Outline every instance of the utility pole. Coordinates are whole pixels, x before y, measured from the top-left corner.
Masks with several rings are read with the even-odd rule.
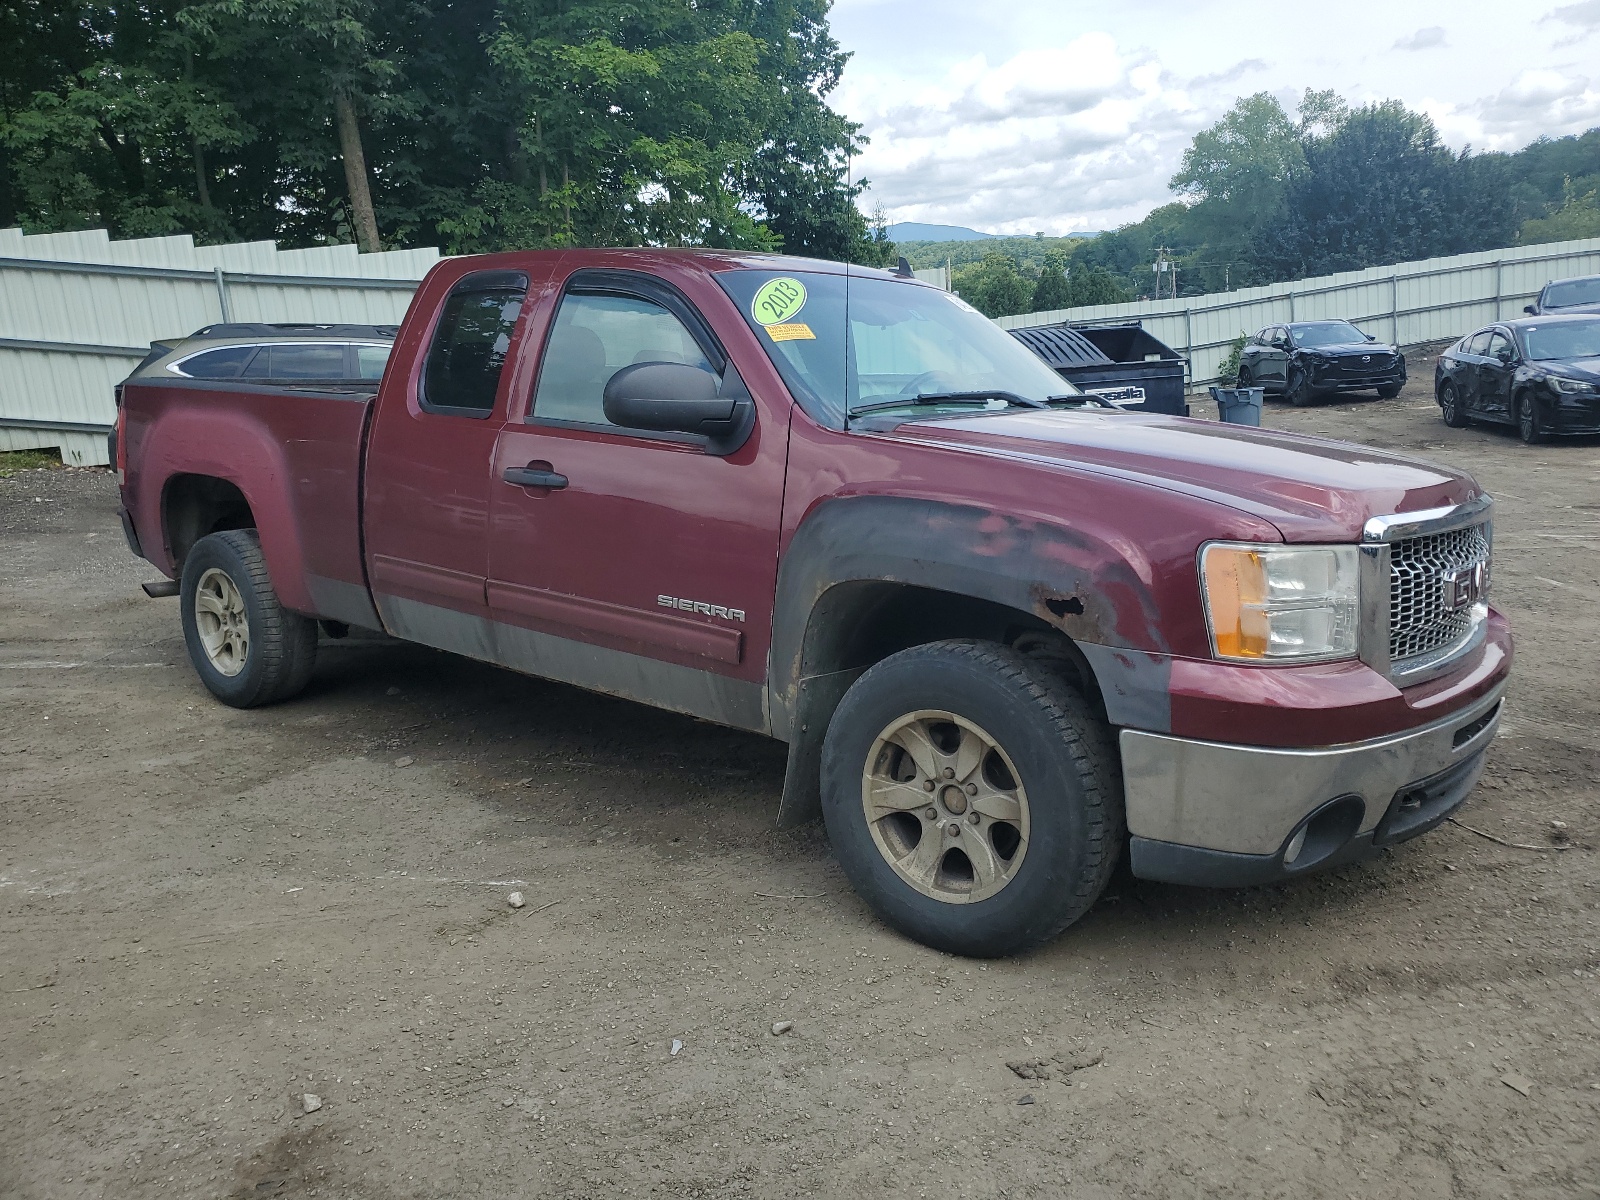
[[[1169,296],[1175,300],[1177,296],[1177,270],[1175,261],[1171,259],[1171,248],[1156,247],[1157,261],[1151,265],[1155,278],[1155,299],[1161,299],[1163,275],[1168,277]]]

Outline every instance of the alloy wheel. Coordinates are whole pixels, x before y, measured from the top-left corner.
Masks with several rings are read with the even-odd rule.
[[[233,677],[245,668],[249,650],[249,630],[248,615],[243,596],[230,576],[220,569],[211,568],[203,574],[197,584],[194,604],[196,625],[203,647],[211,666],[224,676]]]
[[[943,710],[918,710],[894,719],[879,733],[868,754],[861,781],[862,809],[876,848],[901,880],[923,895],[949,904],[974,903],[995,895],[1014,879],[1026,855],[1029,833],[1029,801],[1014,765],[997,739],[972,722]]]

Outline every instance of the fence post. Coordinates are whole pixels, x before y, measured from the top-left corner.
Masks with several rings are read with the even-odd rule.
[[[1495,310],[1494,319],[1499,322],[1502,312],[1502,298],[1503,260],[1495,260],[1495,285],[1494,302]]]
[[[214,269],[215,284],[218,296],[222,322],[230,323],[232,318],[228,291],[223,269],[219,266]]]
[[[1189,384],[1193,385],[1197,377],[1193,357],[1192,308],[1187,306],[1184,311],[1185,321],[1185,361],[1187,365]]]
[[[1292,290],[1288,292],[1289,312],[1289,320],[1292,324],[1296,319],[1295,294]]]
[[[1391,310],[1392,340],[1397,347],[1400,343],[1398,328],[1398,274],[1392,274],[1390,279],[1391,285]]]

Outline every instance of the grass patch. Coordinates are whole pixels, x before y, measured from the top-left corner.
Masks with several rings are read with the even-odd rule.
[[[24,450],[0,452],[0,478],[6,478],[22,470],[49,468],[58,468],[63,466],[58,449],[30,449]]]

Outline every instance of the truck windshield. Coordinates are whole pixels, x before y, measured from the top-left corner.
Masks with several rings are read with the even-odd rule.
[[[889,278],[800,271],[746,270],[720,273],[717,280],[732,297],[795,397],[818,416],[840,421],[863,412],[913,407],[918,410],[1035,407],[1053,399],[1089,399],[1014,339],[958,297],[928,286]]]

